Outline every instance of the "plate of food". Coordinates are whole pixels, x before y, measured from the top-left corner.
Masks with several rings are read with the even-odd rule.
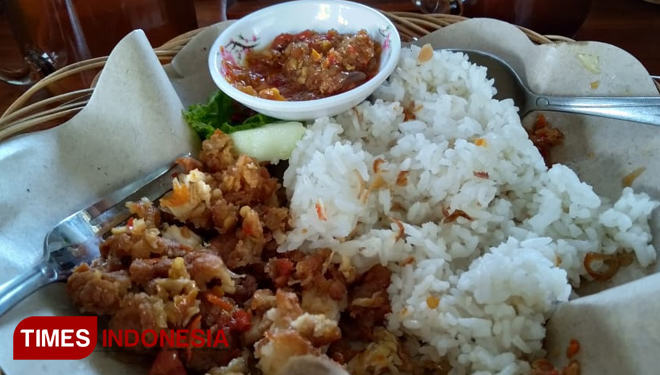
[[[283,119],[245,106],[216,84],[208,63],[221,54],[222,41],[238,22],[214,25],[198,35],[163,69],[142,32],[132,33],[114,49],[86,108],[73,119],[53,129],[16,137],[0,143],[0,173],[10,177],[0,180],[0,259],[2,283],[40,264],[43,237],[58,221],[186,152],[193,156],[176,160],[184,172],[171,177],[171,190],[159,199],[130,202],[131,218],[109,230],[100,244],[98,260],[80,266],[63,282],[44,287],[0,318],[0,341],[13,349],[16,326],[29,316],[97,316],[99,336],[135,331],[141,340],[130,348],[111,347],[101,338],[92,354],[81,360],[13,361],[11,349],[0,352],[0,366],[10,375],[43,369],[49,373],[146,374],[370,374],[551,374],[652,373],[656,367],[654,335],[660,331],[653,312],[657,310],[658,182],[660,138],[653,126],[583,116],[535,113],[521,120],[511,99],[495,100],[496,89],[487,71],[453,49],[474,49],[496,54],[516,68],[536,93],[575,95],[659,95],[644,66],[622,50],[600,43],[534,45],[517,27],[496,20],[478,19],[459,22],[400,48],[394,67],[356,106],[316,118]],[[191,345],[197,338],[168,341],[168,331],[201,331],[224,344],[221,351]],[[289,39],[292,47],[315,45],[309,39],[361,32],[356,30],[320,30]],[[333,49],[309,48],[320,65]],[[337,2],[316,2],[330,15]],[[307,26],[270,35],[304,33]]]

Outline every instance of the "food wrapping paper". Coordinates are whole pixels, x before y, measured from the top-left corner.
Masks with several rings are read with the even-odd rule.
[[[224,22],[208,28],[192,40],[169,65],[162,67],[143,32],[135,30],[114,48],[87,107],[68,122],[52,129],[14,137],[0,145],[0,284],[34,267],[43,255],[43,240],[47,232],[63,218],[101,198],[108,193],[186,152],[196,153],[200,142],[183,121],[181,111],[190,104],[202,102],[216,89],[208,71],[207,58],[212,42],[230,22]],[[582,346],[578,358],[584,375],[656,374],[660,365],[660,321],[655,317],[660,308],[660,277],[656,263],[647,269],[628,266],[607,283],[593,283],[579,289],[574,299],[559,306],[548,322],[546,346],[550,359],[559,365],[566,362],[566,347],[570,339],[577,339]],[[546,94],[619,96],[626,95],[652,96],[659,94],[643,65],[628,53],[614,46],[595,42],[565,43],[536,46],[515,26],[490,19],[474,19],[450,26],[421,38],[417,44],[431,43],[435,48],[479,49],[498,55],[511,64],[535,91]],[[548,113],[547,119],[566,134],[565,144],[554,150],[553,160],[569,165],[602,196],[615,200],[622,190],[622,177],[643,166],[646,171],[634,181],[633,188],[660,200],[660,136],[659,129],[651,126],[593,117]],[[80,315],[67,299],[64,282],[44,287],[0,319],[0,367],[9,375],[18,375],[38,372],[58,375],[146,373],[149,362],[98,349],[81,361],[12,361],[12,335],[17,324],[27,316]],[[342,370],[301,357],[287,369],[287,373],[339,374]],[[656,248],[660,248],[660,222],[657,209],[651,223]],[[534,120],[533,115],[523,119],[527,125]]]

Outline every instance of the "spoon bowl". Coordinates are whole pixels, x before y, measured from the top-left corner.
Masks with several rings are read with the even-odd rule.
[[[499,100],[511,98],[518,109],[521,118],[534,111],[564,112],[603,117],[642,123],[660,126],[660,97],[576,97],[543,95],[533,92],[510,65],[503,60],[496,56],[482,51],[453,49],[453,51],[465,53],[471,62],[487,68],[487,77],[494,80],[494,84],[497,91],[495,98]]]

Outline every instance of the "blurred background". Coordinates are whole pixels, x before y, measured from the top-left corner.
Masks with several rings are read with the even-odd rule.
[[[0,114],[36,80],[64,66],[94,57],[107,55],[119,39],[136,27],[143,29],[155,47],[180,34],[227,19],[236,19],[256,10],[281,1],[265,0],[0,0],[0,79],[11,83],[0,82]],[[658,0],[376,0],[358,1],[388,11],[453,13],[469,17],[494,17],[523,26],[540,33],[561,35],[579,40],[601,41],[619,46],[637,57],[652,74],[660,75],[660,49],[657,42],[660,37],[660,5],[650,3]],[[73,90],[75,85],[87,88],[93,77],[81,77],[69,87],[51,88],[53,92]]]

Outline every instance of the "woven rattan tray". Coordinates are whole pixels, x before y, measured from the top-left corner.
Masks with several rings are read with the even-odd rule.
[[[66,78],[84,72],[101,71],[108,57],[100,57],[72,64],[61,69],[41,80],[28,90],[12,104],[0,118],[0,141],[17,134],[41,129],[61,124],[83,108],[86,104],[92,92],[96,79],[92,84],[90,88],[68,92],[34,102],[34,97],[42,89]],[[458,16],[438,14],[420,14],[404,12],[384,12],[396,25],[403,40],[410,41],[449,25],[465,20],[466,18]],[[167,63],[195,36],[204,29],[198,29],[179,36],[155,49],[155,53],[163,64]],[[575,42],[571,39],[559,36],[545,36],[525,28],[519,27],[533,43],[540,44],[562,42]],[[660,82],[656,81],[657,86],[660,92]]]

